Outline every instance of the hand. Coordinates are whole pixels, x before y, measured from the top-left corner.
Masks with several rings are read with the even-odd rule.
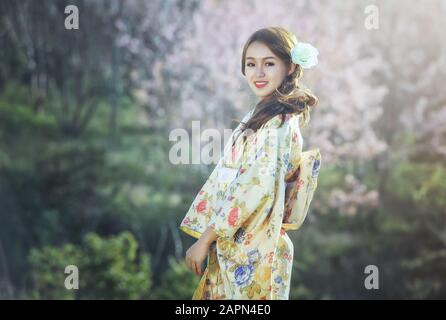
[[[209,244],[201,239],[199,239],[187,250],[185,260],[187,266],[198,276],[202,276],[202,265],[208,254]]]

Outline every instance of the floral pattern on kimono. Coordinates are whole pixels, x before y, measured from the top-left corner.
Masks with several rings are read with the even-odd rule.
[[[281,128],[282,115],[278,115],[269,120],[255,133],[244,139],[242,133],[236,140],[234,146],[230,143],[225,147],[224,154],[197,195],[181,224],[180,229],[198,239],[208,226],[214,227],[218,239],[210,247],[206,269],[192,299],[288,299],[293,258],[293,245],[283,227],[285,201],[286,177],[292,175],[299,166],[302,149],[302,140],[299,127],[300,115],[286,115]],[[234,173],[233,177],[229,174],[229,179],[220,173],[228,171]],[[252,114],[252,109],[242,121],[247,121]],[[233,133],[231,139],[238,131],[240,124]]]

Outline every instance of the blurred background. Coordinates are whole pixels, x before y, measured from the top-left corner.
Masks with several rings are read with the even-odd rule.
[[[446,2],[441,0],[407,1],[330,1],[282,0],[242,1],[118,0],[62,1],[2,0],[0,4],[0,299],[190,299],[199,279],[183,265],[184,252],[195,240],[179,231],[178,225],[215,164],[171,164],[169,132],[180,127],[191,133],[192,121],[200,121],[201,128],[234,129],[233,118],[239,119],[257,103],[241,72],[242,45],[255,30],[269,26],[283,26],[319,49],[319,66],[304,73],[303,83],[317,95],[320,101],[303,133],[305,149],[320,147],[323,158],[318,187],[305,223],[299,231],[289,231],[295,250],[290,299],[446,299],[446,91],[442,88],[446,79]],[[79,267],[79,290],[67,290],[64,286],[66,265]],[[76,5],[79,10],[79,30],[64,27],[66,5]],[[364,284],[368,264],[379,268],[379,290],[367,290]],[[367,28],[371,12],[379,12],[378,28]]]

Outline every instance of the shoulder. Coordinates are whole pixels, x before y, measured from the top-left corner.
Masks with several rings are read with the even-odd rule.
[[[273,139],[278,141],[281,146],[287,146],[294,141],[299,141],[300,136],[299,125],[299,115],[293,114],[288,114],[284,116],[280,114],[273,117],[266,122],[258,131],[257,135],[263,139]]]
[[[247,122],[251,117],[254,111],[254,109],[252,109],[246,113],[245,114],[242,119],[242,122]]]
[[[270,119],[265,123],[264,127],[270,128],[274,128],[278,129],[283,128],[284,130],[299,129],[299,121],[300,115],[298,114],[286,114],[284,117],[282,114],[278,114]]]
[[[278,115],[269,120],[267,127],[273,129],[277,132],[277,135],[279,139],[284,146],[294,145],[303,146],[303,139],[300,128],[301,114],[287,114],[284,120],[282,115]],[[281,126],[282,120],[283,120],[283,124]]]

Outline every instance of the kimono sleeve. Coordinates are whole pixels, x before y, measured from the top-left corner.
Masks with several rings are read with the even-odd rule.
[[[213,228],[217,235],[217,237],[232,238],[237,231],[252,214],[260,214],[270,211],[274,203],[281,170],[280,140],[285,134],[286,128],[271,128],[267,127],[258,130],[254,139],[255,143],[248,148],[247,161],[242,166],[237,177],[231,183],[228,188],[222,201],[215,207],[208,225]],[[273,118],[269,122],[278,120]]]

